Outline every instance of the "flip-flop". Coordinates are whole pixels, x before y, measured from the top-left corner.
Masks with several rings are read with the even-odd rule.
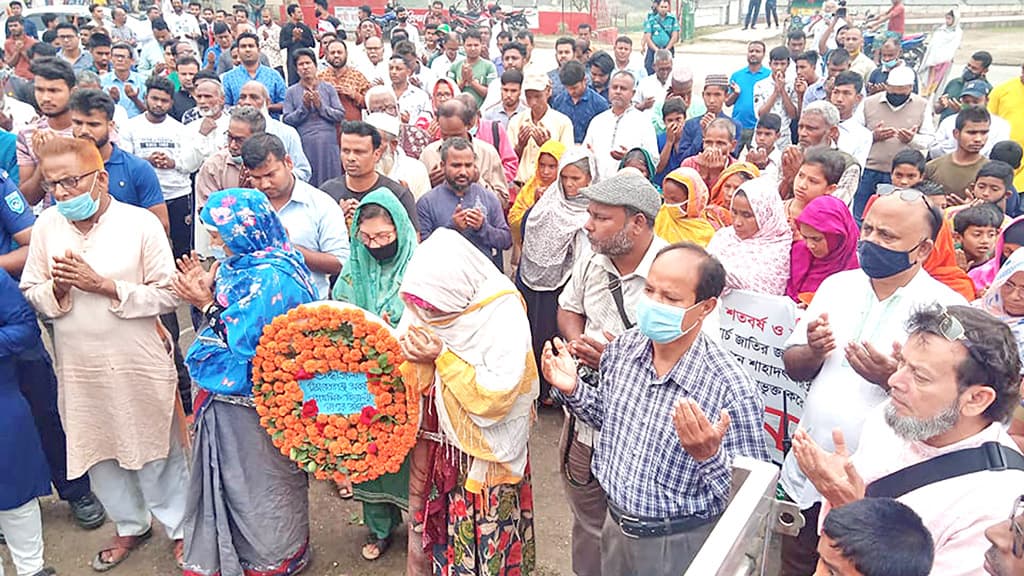
[[[106,572],[117,566],[130,556],[131,552],[138,547],[152,536],[152,530],[151,528],[142,534],[137,536],[115,536],[112,545],[99,551],[92,561],[91,566],[95,572]],[[111,552],[124,550],[124,555],[114,561],[109,562],[102,559],[105,552]]]
[[[385,554],[392,542],[392,536],[382,539],[377,539],[370,535],[369,541],[362,548],[361,553],[363,558],[368,561],[375,561]],[[367,553],[367,548],[370,546],[375,546],[377,550],[376,556]]]

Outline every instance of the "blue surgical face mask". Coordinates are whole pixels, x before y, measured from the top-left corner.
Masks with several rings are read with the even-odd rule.
[[[898,59],[891,60],[881,60],[881,66],[885,69],[891,69],[895,67],[898,63]]]
[[[910,260],[909,254],[915,250],[919,245],[905,252],[889,249],[868,240],[859,240],[857,246],[857,252],[860,265],[865,274],[871,278],[876,279],[888,278],[910,269],[916,263]]]
[[[90,191],[67,200],[56,202],[56,206],[59,213],[70,221],[74,222],[86,220],[90,218],[98,211],[100,204],[99,200],[92,197],[92,187]]]
[[[225,250],[223,245],[212,245],[212,243],[209,247],[209,255],[218,261],[224,261],[228,257]]]
[[[682,325],[686,313],[700,305],[703,301],[696,303],[690,307],[682,308],[661,303],[652,300],[646,295],[642,295],[637,304],[637,324],[641,332],[655,343],[664,344],[675,341],[689,333],[700,324],[700,320],[696,321],[688,328],[683,330]]]

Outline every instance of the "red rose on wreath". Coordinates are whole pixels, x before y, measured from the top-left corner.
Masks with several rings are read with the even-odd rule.
[[[362,409],[360,416],[360,423],[366,426],[370,426],[373,422],[373,418],[377,415],[378,411],[372,406],[367,406]]]
[[[306,418],[315,418],[319,412],[317,404],[315,399],[311,399],[303,403],[301,415]]]

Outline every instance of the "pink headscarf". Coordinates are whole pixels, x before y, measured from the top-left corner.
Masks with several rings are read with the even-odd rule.
[[[802,239],[793,244],[791,252],[791,273],[785,294],[794,300],[798,300],[799,294],[816,291],[824,279],[838,272],[858,268],[858,262],[856,249],[859,232],[855,222],[845,203],[834,196],[827,195],[818,197],[809,202],[796,220],[797,224],[804,224],[822,233],[825,237],[829,252],[821,259],[814,257]]]
[[[747,199],[758,223],[758,231],[749,239],[739,239],[732,225],[717,231],[707,247],[707,251],[717,257],[725,268],[727,275],[726,288],[775,295],[785,295],[790,269],[790,251],[792,243],[792,232],[785,214],[785,209],[774,180],[770,178],[756,178],[741,185],[736,194],[742,192]]]
[[[1021,222],[1024,221],[1024,216],[1019,216],[1013,220],[999,232],[992,258],[987,262],[969,271],[968,275],[973,282],[978,295],[983,294],[991,285],[1004,261],[1003,255],[1004,245],[1008,239],[1007,234],[1011,235],[1010,242],[1014,244],[1024,244],[1024,242],[1017,242],[1017,240],[1024,240]]]

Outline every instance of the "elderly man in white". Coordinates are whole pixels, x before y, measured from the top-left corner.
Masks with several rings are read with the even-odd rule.
[[[372,113],[367,116],[366,121],[380,132],[383,140],[384,148],[381,157],[377,163],[377,171],[387,177],[408,187],[417,200],[431,189],[429,174],[425,165],[417,159],[408,157],[399,145],[400,123],[398,118],[385,113]]]

